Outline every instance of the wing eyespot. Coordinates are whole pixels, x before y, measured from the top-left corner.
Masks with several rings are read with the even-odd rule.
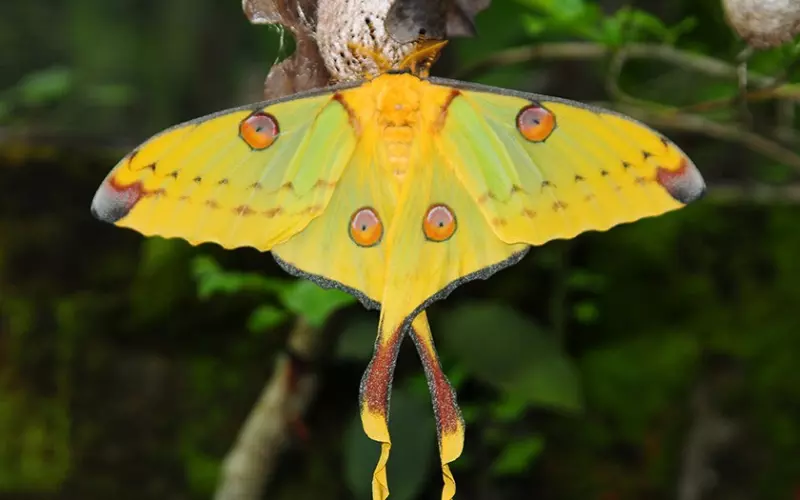
[[[383,234],[383,225],[376,211],[369,207],[362,207],[354,212],[350,219],[348,229],[350,237],[356,245],[367,248],[377,245],[381,241]]]
[[[522,108],[517,115],[516,120],[516,125],[518,130],[525,139],[531,142],[544,142],[552,133],[556,127],[556,120],[555,116],[551,111],[537,103],[534,103]]]
[[[453,212],[447,205],[441,204],[435,204],[428,209],[423,220],[423,232],[427,240],[435,242],[444,242],[451,238],[457,229],[457,221]]]
[[[252,150],[262,150],[271,146],[277,139],[280,131],[278,123],[274,116],[268,113],[261,111],[256,111],[247,117],[240,123],[239,130],[239,136]]]

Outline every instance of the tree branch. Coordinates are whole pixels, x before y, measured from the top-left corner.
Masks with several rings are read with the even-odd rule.
[[[765,137],[740,127],[735,124],[724,124],[698,115],[675,112],[656,112],[623,103],[602,103],[603,106],[612,108],[658,128],[670,129],[696,133],[708,136],[718,140],[737,143],[755,152],[800,171],[800,155],[794,151],[780,144]]]
[[[767,204],[796,204],[800,203],[800,184],[792,184],[780,186],[775,186],[760,184],[727,183],[725,184],[715,184],[709,188],[708,195],[709,200],[719,204],[740,203],[745,202]]]
[[[654,59],[714,77],[735,80],[737,76],[737,66],[709,56],[685,51],[667,45],[657,44],[630,44],[620,48],[612,47],[591,42],[556,42],[509,49],[498,52],[457,72],[453,77],[468,80],[493,68],[540,60],[587,60],[608,58],[621,51],[626,59]],[[775,83],[775,78],[753,72],[748,72],[748,80],[759,86],[769,86]]]
[[[713,468],[712,461],[714,454],[728,445],[736,436],[738,429],[736,423],[722,415],[713,400],[713,383],[708,380],[701,378],[695,385],[691,397],[691,407],[692,421],[684,446],[681,472],[678,479],[677,500],[701,500],[706,497],[716,478],[716,473]]]
[[[240,431],[236,442],[224,460],[214,500],[258,500],[262,498],[268,481],[275,467],[277,459],[284,448],[289,430],[289,424],[304,413],[316,389],[316,373],[309,372],[296,373],[289,353],[279,354],[272,376],[264,388],[258,401],[251,411]],[[303,359],[313,359],[316,353],[317,331],[299,318],[288,338],[289,349]]]

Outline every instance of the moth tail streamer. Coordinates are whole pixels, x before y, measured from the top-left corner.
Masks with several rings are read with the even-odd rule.
[[[437,433],[443,480],[442,500],[452,500],[456,490],[455,480],[448,464],[456,460],[462,453],[464,444],[465,428],[463,417],[457,404],[455,392],[443,371],[436,351],[426,314],[423,310],[412,322],[411,334],[422,362],[431,395],[437,426]]]
[[[369,438],[381,444],[381,452],[373,474],[372,487],[372,500],[385,500],[389,495],[386,467],[389,457],[391,446],[391,441],[388,426],[388,421],[391,385],[400,345],[404,335],[402,325],[392,325],[387,328],[385,322],[381,320],[372,358],[362,378],[360,389],[360,414],[364,431]]]

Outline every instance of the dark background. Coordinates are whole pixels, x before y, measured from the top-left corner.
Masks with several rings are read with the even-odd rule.
[[[456,386],[468,426],[465,453],[454,465],[460,499],[800,499],[800,216],[796,180],[800,165],[796,107],[800,77],[791,46],[755,54],[749,70],[785,79],[759,97],[748,96],[749,115],[734,101],[738,85],[730,67],[744,46],[725,23],[718,0],[635,1],[497,0],[478,19],[479,38],[452,41],[433,73],[606,104],[647,120],[672,138],[693,158],[711,186],[707,198],[678,212],[532,249],[522,262],[487,281],[469,283],[429,310],[444,369]],[[321,382],[302,425],[296,425],[268,485],[268,499],[366,498],[378,446],[364,437],[357,419],[357,384],[371,354],[377,314],[288,278],[268,255],[141,236],[94,220],[88,210],[94,191],[115,162],[147,136],[180,121],[258,99],[270,64],[291,52],[291,37],[272,27],[249,25],[238,0],[3,0],[0,9],[0,499],[192,499],[212,496],[221,462],[271,371],[297,316],[315,325],[327,349],[316,365]],[[394,499],[439,498],[440,479],[429,396],[415,351],[404,345],[394,386],[390,480]],[[616,79],[611,56],[592,53],[591,47],[617,48],[630,43],[666,45],[686,59],[667,60],[655,49],[628,61]],[[554,50],[542,58],[512,50],[540,45]],[[691,67],[689,54],[704,55],[705,66]],[[709,57],[728,70],[714,72]]]

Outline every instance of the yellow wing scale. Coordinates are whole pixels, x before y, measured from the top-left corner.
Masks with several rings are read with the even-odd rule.
[[[538,101],[542,106],[555,116],[556,124],[551,134],[541,142],[530,142],[517,130],[516,115],[532,100],[516,96],[464,90],[450,105],[446,122],[437,140],[438,147],[491,225],[495,234],[505,242],[540,245],[552,239],[571,238],[586,230],[606,230],[618,224],[656,215],[679,208],[702,194],[705,185],[696,167],[676,146],[647,127],[622,116],[561,101]]]
[[[438,79],[424,80],[408,74],[385,74],[365,83],[225,112],[179,126],[159,134],[123,159],[110,173],[96,194],[91,208],[98,218],[151,235],[184,238],[192,243],[215,242],[227,248],[248,246],[271,251],[289,271],[315,278],[324,285],[341,286],[359,296],[366,305],[382,305],[375,352],[362,380],[360,392],[361,419],[366,434],[381,444],[381,455],[373,476],[373,499],[383,500],[389,493],[385,468],[391,447],[387,424],[391,382],[399,346],[406,332],[413,338],[425,368],[436,415],[443,480],[442,500],[452,499],[456,486],[448,465],[463,449],[464,427],[453,391],[439,365],[424,308],[466,280],[487,276],[522,257],[527,247],[677,209],[702,195],[705,183],[694,165],[674,144],[645,126],[623,116],[558,99]],[[396,159],[401,151],[408,151],[408,164]],[[363,225],[357,215],[365,209],[369,214]]]
[[[384,176],[384,171],[376,165],[374,156],[362,144],[352,156],[342,176],[324,213],[312,221],[302,232],[273,248],[271,252],[282,261],[307,273],[336,282],[374,302],[381,303],[385,282],[386,256],[389,245],[385,244],[385,234],[394,216],[396,202],[394,189]],[[383,225],[383,241],[373,246],[363,247],[357,245],[347,236],[349,220],[355,212],[364,207],[371,207],[377,212]]]
[[[215,242],[226,248],[250,246],[264,251],[298,233],[315,217],[323,212],[333,194],[335,186],[349,160],[356,143],[355,132],[349,127],[347,111],[329,94],[293,101],[285,101],[265,108],[279,123],[281,131],[272,145],[264,150],[255,150],[237,134],[241,122],[254,112],[253,108],[223,113],[176,127],[154,137],[126,157],[112,170],[93,200],[92,209],[99,218],[151,235],[183,238],[193,244]]]

